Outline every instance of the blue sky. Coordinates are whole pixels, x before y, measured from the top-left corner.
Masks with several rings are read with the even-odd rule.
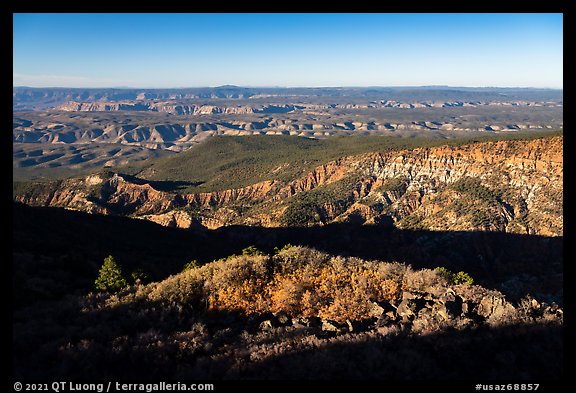
[[[244,86],[418,86],[424,85],[534,87],[563,88],[563,14],[13,14],[13,84],[30,86],[93,87],[194,87],[230,84]]]

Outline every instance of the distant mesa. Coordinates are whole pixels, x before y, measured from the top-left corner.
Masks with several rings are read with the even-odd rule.
[[[364,107],[382,105],[386,107],[413,108],[434,107],[439,105],[448,107],[478,105],[489,103],[497,105],[506,102],[516,105],[525,105],[542,106],[562,104],[563,91],[548,89],[460,88],[433,87],[423,88],[393,88],[389,87],[375,88],[250,88],[231,85],[225,85],[212,88],[148,89],[122,88],[45,88],[13,87],[13,110],[35,110],[52,109],[68,101],[85,102],[103,102],[147,100],[195,100],[202,99],[225,100],[240,100],[270,98],[288,99],[297,97],[316,100],[337,99],[345,98],[349,101],[362,101]]]

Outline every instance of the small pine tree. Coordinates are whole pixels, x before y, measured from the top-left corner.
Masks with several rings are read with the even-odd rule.
[[[116,262],[113,256],[109,255],[109,256],[105,258],[102,266],[99,272],[99,276],[95,281],[95,289],[102,291],[117,291],[127,286],[127,282],[122,275],[122,272],[120,267]]]

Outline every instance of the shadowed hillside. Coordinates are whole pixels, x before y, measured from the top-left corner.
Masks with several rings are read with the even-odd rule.
[[[527,296],[516,302],[510,302],[502,293],[476,285],[466,274],[448,275],[444,269],[417,269],[398,262],[372,261],[321,252],[307,247],[288,246],[267,255],[253,247],[245,248],[240,255],[232,255],[200,266],[193,264],[163,280],[143,285],[139,283],[111,292],[80,294],[50,292],[51,298],[31,293],[30,289],[40,290],[49,283],[74,281],[74,264],[51,264],[58,269],[49,269],[50,257],[28,253],[29,261],[44,262],[32,269],[23,256],[22,244],[17,244],[14,262],[21,281],[14,283],[15,297],[25,299],[14,306],[14,375],[19,378],[106,379],[334,379],[383,379],[402,380],[425,379],[555,380],[562,376],[562,309]],[[217,231],[204,237],[204,247],[216,248],[230,240]],[[119,245],[110,239],[118,233],[113,232],[96,240],[110,240],[110,251]],[[137,230],[137,226],[117,225],[116,230]],[[91,216],[74,213],[74,222]],[[94,230],[105,232],[106,226],[93,225]],[[25,225],[19,225],[18,237],[22,236]],[[184,244],[194,244],[192,235]],[[126,247],[135,245],[125,238]]]
[[[20,332],[17,336],[16,378],[65,378],[69,380],[106,379],[145,381],[163,379],[169,380],[312,379],[408,380],[483,381],[537,381],[547,385],[563,377],[563,346],[561,325],[523,324],[463,331],[447,331],[426,335],[410,335],[393,328],[378,331],[336,336],[319,334],[309,329],[276,328],[271,331],[258,331],[258,324],[262,317],[253,316],[251,320],[229,313],[217,313],[188,318],[179,326],[174,327],[160,312],[144,314],[146,318],[135,319],[135,312],[123,307],[112,310],[82,312],[77,304],[74,309],[66,308],[61,314],[68,320],[67,324],[42,316],[39,321],[50,321],[48,327],[86,337],[58,350],[58,341],[50,341],[38,350],[25,341],[28,337]],[[16,319],[16,328],[31,327]],[[109,330],[111,320],[117,324],[114,330]],[[33,337],[32,344],[36,344],[39,338]],[[109,321],[105,325],[97,321]],[[66,342],[65,336],[58,340]]]
[[[343,224],[309,227],[295,227],[267,228],[238,226],[224,227],[217,230],[183,230],[163,227],[146,221],[110,216],[93,215],[54,208],[34,208],[14,203],[14,223],[13,230],[16,282],[30,272],[48,279],[59,273],[68,278],[56,285],[64,292],[70,287],[89,289],[103,258],[111,253],[121,262],[127,272],[141,268],[155,281],[181,270],[185,263],[195,259],[203,263],[239,252],[247,246],[254,245],[269,252],[288,243],[313,247],[333,254],[407,263],[416,268],[432,268],[443,266],[454,271],[469,272],[479,284],[500,290],[515,299],[530,293],[542,300],[562,302],[562,285],[563,237],[552,237],[486,232],[449,232],[402,230],[387,226]],[[46,296],[53,296],[53,290],[47,290]],[[38,291],[38,286],[24,290]]]
[[[556,380],[562,376],[563,272],[563,137],[556,136],[526,140],[490,142],[397,151],[400,146],[382,139],[382,152],[339,158],[317,167],[318,161],[373,147],[370,138],[352,143],[279,139],[217,139],[200,149],[162,160],[135,175],[105,172],[42,184],[13,183],[14,200],[13,215],[14,374],[19,378],[100,379],[337,379]],[[175,190],[249,183],[270,175],[274,178],[237,189],[181,194]],[[284,142],[288,147],[281,155],[274,150]]]

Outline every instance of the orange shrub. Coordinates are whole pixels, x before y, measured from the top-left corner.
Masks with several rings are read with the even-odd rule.
[[[265,296],[265,281],[259,278],[251,278],[235,286],[228,286],[217,289],[215,293],[211,294],[209,298],[209,308],[216,309],[221,309],[238,311],[247,315],[253,312],[265,312],[268,308],[268,302]]]
[[[347,319],[356,320],[367,318],[369,309],[372,302],[390,301],[398,296],[400,289],[400,283],[394,280],[382,277],[374,267],[363,261],[354,259],[334,258],[323,266],[312,269],[307,266],[299,267],[286,274],[282,268],[277,271],[268,285],[266,291],[270,300],[270,311],[274,312],[283,311],[293,316],[316,316],[342,322]]]
[[[335,257],[312,249],[301,247],[290,247],[271,257],[264,255],[240,255],[216,261],[169,278],[162,283],[150,286],[147,297],[174,307],[193,303],[210,309],[231,310],[245,314],[283,311],[292,317],[319,317],[342,322],[346,320],[361,320],[369,317],[373,302],[386,302],[398,298],[402,288],[402,281],[407,271],[405,266],[399,264],[367,261],[356,258]]]

